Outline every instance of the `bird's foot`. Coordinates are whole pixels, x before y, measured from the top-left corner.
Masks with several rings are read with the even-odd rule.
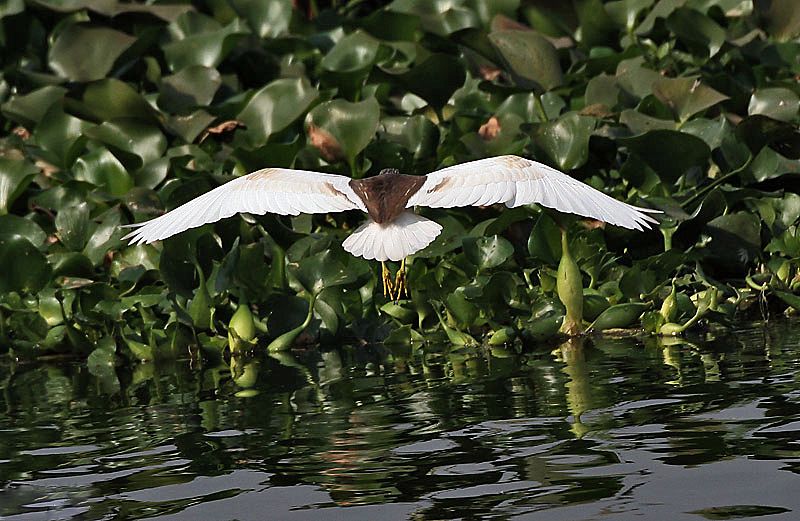
[[[388,297],[393,300],[394,286],[389,269],[387,268],[386,263],[382,261],[381,263],[382,267],[382,273],[383,293],[384,297]]]
[[[396,275],[393,285],[395,292],[394,298],[395,302],[400,300],[402,296],[409,297],[406,275],[406,260],[405,258],[401,261],[401,265]]]

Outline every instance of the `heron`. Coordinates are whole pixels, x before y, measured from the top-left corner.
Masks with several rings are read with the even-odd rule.
[[[342,242],[343,249],[355,256],[382,262],[383,295],[397,301],[408,292],[406,280],[406,259],[430,245],[443,229],[441,225],[414,212],[415,207],[448,208],[470,206],[486,206],[503,203],[510,208],[534,203],[563,212],[575,214],[641,232],[658,222],[647,213],[660,213],[656,210],[634,206],[620,201],[545,164],[514,155],[504,155],[476,160],[443,168],[423,176],[402,174],[395,168],[384,169],[376,176],[360,179],[334,174],[283,168],[265,168],[236,178],[152,220],[127,226],[135,229],[123,238],[133,244],[146,244],[165,239],[188,229],[215,222],[238,213],[294,215],[359,210],[367,214],[367,219]],[[400,268],[393,280],[386,261],[401,262]]]

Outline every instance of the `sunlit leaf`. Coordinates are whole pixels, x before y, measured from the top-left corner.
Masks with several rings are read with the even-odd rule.
[[[50,67],[61,76],[73,81],[90,81],[104,78],[111,69],[117,58],[132,45],[135,39],[125,33],[104,27],[97,27],[81,24],[72,24],[63,29],[58,35],[49,52],[48,59]]]
[[[540,35],[533,31],[506,30],[489,33],[489,38],[505,60],[510,70],[514,75],[538,86],[544,90],[549,90],[561,84],[563,80],[561,69],[556,51],[550,42]]]
[[[20,196],[30,183],[34,175],[38,174],[38,169],[30,162],[23,160],[17,160],[0,157],[0,215],[7,214],[14,201]]]
[[[248,127],[245,134],[249,146],[257,146],[265,143],[270,135],[285,128],[305,113],[308,107],[318,96],[318,91],[303,78],[291,79],[286,78],[274,81],[256,92],[237,117]]]

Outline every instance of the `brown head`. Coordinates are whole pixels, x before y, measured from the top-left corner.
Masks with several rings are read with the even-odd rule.
[[[395,168],[382,169],[378,176],[359,180],[351,180],[349,184],[364,203],[371,218],[378,223],[387,223],[392,221],[405,211],[408,200],[421,188],[425,181],[426,177],[401,174]]]

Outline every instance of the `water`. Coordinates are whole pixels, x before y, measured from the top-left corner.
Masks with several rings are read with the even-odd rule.
[[[315,350],[253,361],[235,383],[228,368],[180,361],[121,368],[109,379],[99,380],[80,365],[61,358],[34,364],[0,364],[0,520],[120,519],[237,520],[442,520],[446,519],[597,520],[800,519],[800,322],[783,322],[664,344],[655,339],[590,339],[582,345],[538,346],[524,353],[482,350],[343,348],[320,353]]]

